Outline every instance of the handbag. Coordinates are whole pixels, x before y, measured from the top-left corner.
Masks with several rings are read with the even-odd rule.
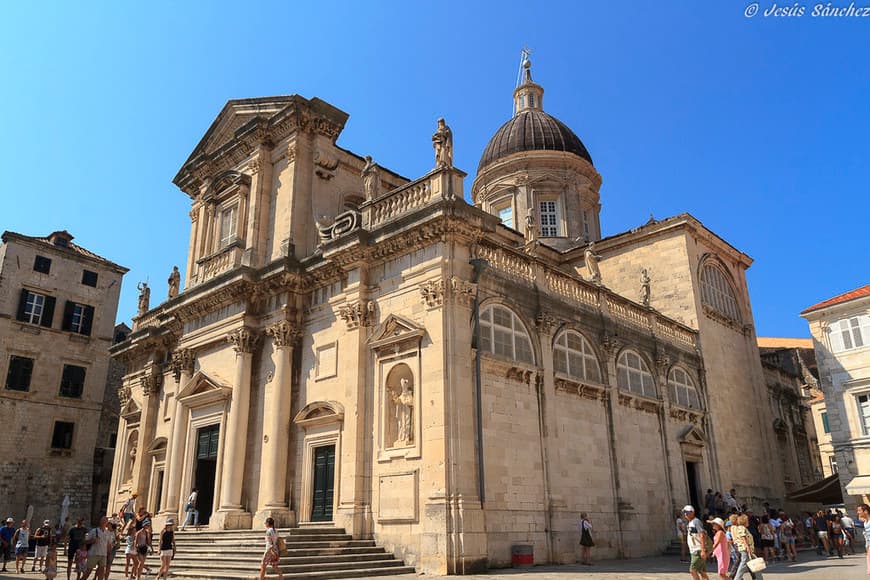
[[[594,543],[592,539],[591,534],[589,530],[585,525],[585,521],[581,521],[581,527],[582,529],[580,542],[581,546],[590,547],[594,546]]]
[[[747,566],[751,572],[760,572],[766,570],[766,563],[764,559],[757,556],[747,561]]]

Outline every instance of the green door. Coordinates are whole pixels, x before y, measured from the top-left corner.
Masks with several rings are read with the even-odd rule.
[[[314,448],[314,455],[313,494],[311,522],[325,522],[332,521],[333,517],[334,484],[335,464],[335,445]]]

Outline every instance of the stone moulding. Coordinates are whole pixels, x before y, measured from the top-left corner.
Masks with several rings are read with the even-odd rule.
[[[699,424],[703,414],[699,411],[678,407],[670,407],[669,414],[670,417],[679,421],[688,421],[695,425]]]
[[[368,327],[374,325],[376,318],[376,303],[372,300],[359,300],[345,303],[338,308],[338,316],[344,320],[348,330],[354,330],[360,327]]]
[[[662,405],[662,401],[653,400],[649,399],[625,392],[618,392],[618,403],[625,407],[638,410],[652,414],[657,414]]]
[[[588,400],[605,402],[607,399],[607,388],[601,385],[595,385],[583,382],[575,381],[567,378],[557,377],[554,382],[556,391],[565,392]]]
[[[433,309],[442,306],[445,300],[451,303],[461,304],[468,306],[473,303],[477,290],[477,285],[465,280],[459,278],[455,276],[452,276],[448,279],[441,277],[422,282],[419,286],[422,303],[429,309]]]

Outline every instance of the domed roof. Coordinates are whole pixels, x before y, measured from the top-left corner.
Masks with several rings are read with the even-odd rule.
[[[478,172],[486,166],[500,159],[517,152],[546,150],[573,153],[592,163],[590,154],[577,135],[567,125],[540,109],[528,108],[521,111],[498,129],[485,148],[478,167]]]

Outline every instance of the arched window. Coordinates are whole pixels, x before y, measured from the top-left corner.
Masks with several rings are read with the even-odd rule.
[[[564,373],[574,377],[593,382],[600,383],[601,379],[599,364],[590,344],[582,335],[574,331],[569,330],[561,333],[554,343],[554,366],[556,371]]]
[[[626,350],[619,357],[617,364],[617,382],[620,389],[626,390],[643,396],[652,397],[656,397],[656,390],[652,375],[643,359],[634,351]]]
[[[522,322],[510,309],[499,305],[492,305],[484,310],[480,315],[481,349],[517,361],[534,364],[534,357],[529,336]]]
[[[670,390],[670,394],[672,403],[685,407],[695,409],[701,409],[699,397],[693,381],[687,372],[678,367],[674,367],[670,372],[668,378],[668,383]]]
[[[741,318],[737,300],[728,275],[718,266],[712,263],[707,263],[702,267],[700,279],[702,302],[720,314],[736,322],[740,322]]]

